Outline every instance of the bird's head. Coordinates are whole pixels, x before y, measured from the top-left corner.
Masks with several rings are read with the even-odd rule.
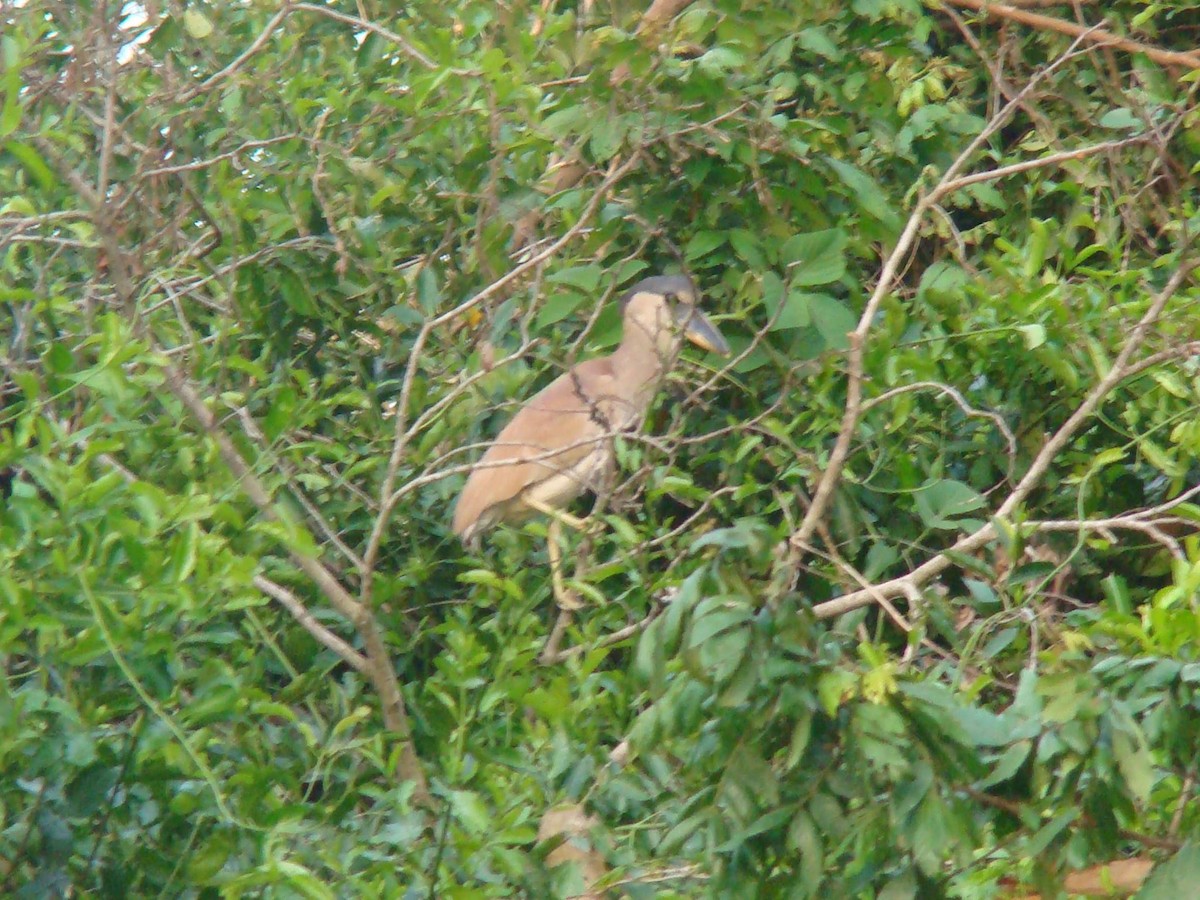
[[[634,285],[620,300],[625,332],[636,329],[649,336],[664,355],[678,349],[681,338],[711,352],[727,356],[731,349],[720,331],[698,308],[699,295],[691,279],[684,275],[663,275],[646,278]]]

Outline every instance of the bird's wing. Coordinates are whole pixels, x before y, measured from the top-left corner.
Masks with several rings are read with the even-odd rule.
[[[616,395],[617,377],[609,358],[584,361],[558,378],[528,401],[508,423],[473,469],[459,498],[453,521],[453,530],[460,535],[472,526],[493,506],[513,500],[526,489],[554,474],[567,471],[597,449],[597,443],[628,426],[629,414],[623,414],[624,406]],[[581,483],[578,490],[582,493],[588,486]]]

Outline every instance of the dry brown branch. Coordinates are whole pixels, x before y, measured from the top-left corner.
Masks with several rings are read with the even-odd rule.
[[[994,19],[1013,21],[1043,30],[1051,31],[1093,44],[1110,46],[1132,53],[1141,53],[1161,65],[1200,68],[1200,54],[1192,52],[1182,52],[1166,50],[1144,43],[1121,37],[1106,29],[1097,27],[1088,27],[990,0],[944,0],[949,4],[974,10]]]
[[[1178,802],[1168,827],[1168,835],[1174,838],[1178,835],[1182,822],[1184,814],[1192,798],[1196,785],[1196,776],[1194,771],[1189,771],[1184,778],[1180,790]]]
[[[539,656],[538,660],[541,665],[552,665],[567,657],[560,655],[560,646],[573,619],[572,611],[560,606],[555,622]]]
[[[302,11],[324,16],[377,35],[398,46],[404,54],[428,69],[437,68],[436,63],[414,47],[400,35],[369,20],[312,3],[295,3],[285,0],[257,37],[246,49],[223,68],[199,84],[181,94],[178,100],[185,101],[207,92],[234,74],[264,47],[284,20],[294,12]],[[465,71],[457,74],[470,74]]]
[[[1149,143],[1151,139],[1148,135],[1134,137],[1091,145],[1073,150],[1063,151],[1039,158],[979,172],[956,179],[944,187],[940,194],[941,197],[973,184],[997,180],[1026,171],[1052,166],[1105,152],[1122,149],[1133,145]]]
[[[580,655],[620,643],[640,633],[661,614],[665,607],[658,606],[642,619],[608,634],[594,643],[577,645],[561,650],[549,640],[538,661],[544,665],[555,664]],[[559,617],[559,621],[570,613],[564,610]],[[564,630],[569,624],[569,619],[562,626]],[[558,629],[557,621],[554,630]]]
[[[304,2],[293,3],[291,8],[298,11],[304,11],[327,17],[362,30],[370,32],[398,46],[403,53],[428,69],[435,69],[439,66],[426,55],[411,45],[408,41],[398,34],[365,18],[340,12],[330,7]],[[466,76],[479,74],[469,70],[449,69],[452,74]]]
[[[200,84],[182,94],[179,99],[182,103],[211,89],[237,71],[264,46],[274,33],[276,29],[292,11],[292,5],[285,1],[257,37],[246,49],[227,65]]]
[[[139,171],[132,177],[138,180],[165,175],[202,170],[227,160],[234,161],[242,154],[276,144],[296,139],[300,135],[294,134],[286,134],[266,139],[247,141],[232,150],[221,153],[209,158],[173,165],[167,165]]]
[[[399,773],[401,778],[415,784],[415,795],[423,802],[428,798],[428,789],[420,761],[416,754],[406,707],[398,680],[377,621],[371,609],[355,600],[327,568],[317,559],[298,549],[289,548],[288,552],[294,564],[310,578],[329,602],[351,622],[362,639],[366,650],[367,674],[379,696],[385,725],[400,741]],[[280,521],[273,498],[242,457],[230,438],[220,427],[211,411],[174,364],[164,363],[162,368],[166,385],[187,410],[193,419],[216,444],[221,458],[238,480],[242,490],[266,519]],[[114,263],[122,251],[110,237],[109,257]],[[119,266],[109,262],[115,278]]]
[[[958,390],[949,385],[940,382],[920,381],[897,387],[864,402],[861,408],[864,412],[901,394],[919,390],[933,390],[950,397],[967,417],[985,418],[992,422],[1004,438],[1008,447],[1009,467],[1010,474],[1016,460],[1017,448],[1016,438],[1004,420],[999,414],[986,410],[977,409],[971,406]]]
[[[1108,534],[1114,531],[1127,530],[1143,533],[1164,547],[1173,557],[1181,562],[1185,562],[1187,557],[1178,541],[1163,530],[1164,526],[1189,526],[1194,530],[1200,529],[1200,524],[1176,517],[1163,520],[1144,521],[1132,516],[1118,516],[1104,519],[1056,520],[1037,521],[1022,523],[1022,529],[1032,532],[1070,532],[1081,533],[1093,531]]]
[[[344,541],[300,486],[297,472],[291,462],[282,456],[273,452],[269,442],[249,411],[243,406],[238,406],[235,413],[247,437],[256,444],[259,451],[265,456],[270,456],[273,465],[285,475],[285,485],[289,492],[328,541],[354,566],[361,566],[361,559]]]

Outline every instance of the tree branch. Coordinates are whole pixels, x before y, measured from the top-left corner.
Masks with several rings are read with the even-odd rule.
[[[368,662],[367,675],[379,695],[384,725],[401,743],[398,770],[401,779],[414,782],[414,797],[424,804],[430,797],[422,766],[413,743],[410,722],[399,683],[376,619],[368,605],[359,603],[319,560],[291,546],[286,550],[294,564],[310,578],[329,602],[353,624],[363,641]],[[63,164],[56,148],[44,140],[38,142],[48,158],[57,161],[65,178],[92,209],[92,217],[108,261],[108,275],[121,308],[125,310],[136,333],[152,347],[157,343],[136,305],[137,292],[131,272],[131,264],[117,237],[120,232],[113,207],[107,196],[97,193],[72,167]],[[252,503],[266,520],[282,521],[272,497],[179,368],[163,354],[160,365],[166,385],[205,434],[216,443],[218,453]],[[111,151],[111,139],[101,142]],[[309,534],[309,543],[315,546],[318,542]],[[306,530],[302,524],[291,523],[293,527]]]
[[[340,637],[318,622],[313,614],[296,595],[283,586],[261,575],[254,575],[253,582],[260,590],[277,601],[319,642],[362,674],[369,675],[369,661]]]
[[[1152,301],[1147,311],[1138,322],[1110,370],[1092,390],[1078,408],[1040,450],[1025,475],[993,515],[993,519],[1007,519],[1038,484],[1053,460],[1114,387],[1138,366],[1128,360],[1141,344],[1168,301],[1200,261],[1188,261],[1180,264],[1163,289]],[[870,590],[858,590],[813,607],[814,615],[820,619],[833,618],[871,603],[880,595],[887,598],[910,595],[952,565],[955,557],[972,553],[996,538],[996,526],[990,522],[974,532],[960,539],[948,550],[938,554],[907,574],[876,585]]]
[[[1073,56],[1077,41],[1055,61],[1041,70],[998,112],[948,167],[933,190],[919,200],[909,217],[894,248],[885,261],[876,285],[855,329],[849,335],[846,409],[828,463],[819,480],[810,505],[798,529],[790,540],[797,568],[805,548],[809,544],[818,522],[829,506],[849,454],[851,441],[861,415],[866,340],[883,299],[890,294],[899,276],[902,262],[916,243],[918,231],[924,216],[955,188],[961,170],[988,138],[1003,126],[1038,84]]]
[[[1088,27],[990,0],[943,0],[951,5],[972,9],[994,19],[1015,21],[1038,29],[1055,32],[1098,45],[1112,46],[1131,53],[1142,53],[1161,65],[1200,68],[1200,54],[1167,50],[1119,36],[1104,28]]]

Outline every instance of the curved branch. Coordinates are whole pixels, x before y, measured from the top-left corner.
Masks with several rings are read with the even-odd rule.
[[[819,480],[810,505],[799,527],[790,540],[797,567],[802,554],[831,502],[850,451],[851,441],[862,412],[862,390],[865,373],[865,350],[866,340],[879,309],[899,278],[902,264],[916,243],[919,227],[925,215],[949,193],[961,186],[960,171],[989,138],[1006,123],[1038,84],[1074,56],[1079,39],[1053,62],[1035,74],[1019,93],[991,118],[986,125],[948,167],[933,190],[918,201],[893,249],[883,264],[877,283],[854,330],[848,335],[849,341],[846,408],[828,463]],[[994,171],[986,177],[1004,177]]]
[[[1025,475],[994,514],[993,519],[1007,519],[1038,485],[1054,459],[1115,386],[1139,367],[1128,361],[1143,342],[1150,328],[1158,319],[1168,301],[1200,261],[1192,260],[1181,264],[1136,325],[1110,370],[1092,390],[1076,410],[1040,450]],[[996,538],[996,525],[990,522],[978,530],[960,539],[946,551],[936,555],[907,574],[876,585],[870,590],[858,590],[812,607],[814,614],[819,619],[833,618],[871,603],[880,595],[889,599],[910,594],[953,565],[955,559],[978,550]],[[1180,497],[1171,504],[1182,502]]]

